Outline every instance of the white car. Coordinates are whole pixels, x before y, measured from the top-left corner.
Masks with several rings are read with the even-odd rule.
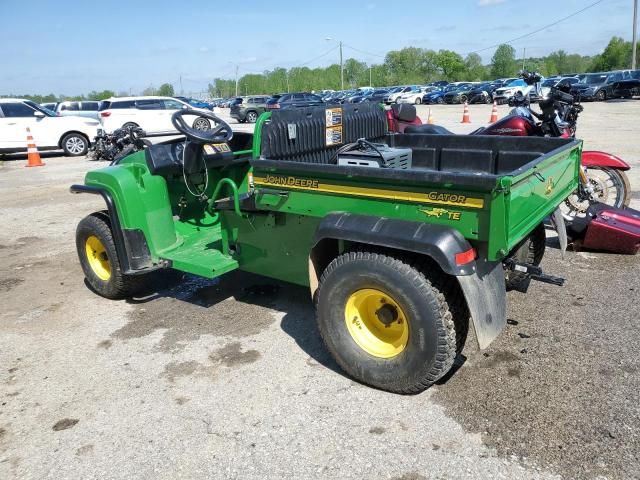
[[[420,87],[418,91],[411,91],[403,94],[395,101],[398,103],[408,103],[417,105],[422,103],[423,98],[425,94],[430,92],[436,90],[435,87]]]
[[[53,112],[29,100],[5,98],[0,100],[0,153],[13,153],[27,151],[27,126],[30,130],[38,150],[64,150],[65,154],[71,156],[85,155],[91,142],[95,137],[100,124],[96,119],[70,116],[58,116]]]
[[[517,93],[522,93],[525,97],[531,92],[534,87],[532,85],[528,85],[521,79],[515,79],[510,81],[504,86],[495,90],[493,94],[493,99],[496,103],[500,104],[504,104],[508,103],[511,98]]]
[[[138,97],[116,97],[103,100],[100,105],[99,118],[103,129],[108,133],[125,126],[136,126],[141,128],[147,133],[157,133],[166,132],[174,135],[176,131],[171,122],[171,117],[175,111],[183,109],[190,109],[194,111],[194,118],[192,122],[192,127],[201,130],[207,130],[211,128],[211,122],[206,118],[198,116],[197,112],[210,113],[210,110],[196,108],[175,98],[156,96],[142,96]]]
[[[405,94],[412,93],[416,93],[420,91],[420,87],[416,85],[410,86],[403,86],[392,89],[387,97],[385,97],[384,102],[387,104],[398,103],[400,97]]]

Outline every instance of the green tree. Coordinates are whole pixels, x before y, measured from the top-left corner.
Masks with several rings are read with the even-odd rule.
[[[94,91],[92,91],[87,94],[87,99],[90,100],[102,100],[113,97],[115,96],[115,92],[110,90],[104,90],[100,92]]]
[[[174,89],[172,85],[168,83],[164,83],[158,88],[157,95],[162,96],[167,96],[171,97],[175,95]]]
[[[469,81],[478,81],[487,79],[487,70],[483,64],[480,55],[476,53],[471,53],[466,56],[464,61],[464,65],[466,72],[465,79]]]
[[[491,65],[491,73],[494,78],[502,78],[514,76],[517,72],[518,68],[515,58],[515,49],[507,44],[501,44],[497,49],[492,58]]]
[[[605,48],[603,53],[594,57],[591,67],[591,71],[605,71],[619,69],[629,68],[632,50],[631,42],[628,42],[621,38],[614,36]]]
[[[453,81],[461,80],[465,71],[465,64],[463,58],[458,53],[448,50],[439,50],[435,57],[435,63],[439,68],[442,73],[442,75],[446,80]]]

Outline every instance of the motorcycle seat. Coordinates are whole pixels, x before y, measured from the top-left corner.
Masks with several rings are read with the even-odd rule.
[[[453,135],[455,134],[444,127],[439,125],[427,124],[420,125],[413,125],[407,126],[404,130],[404,134],[418,134],[441,135]]]

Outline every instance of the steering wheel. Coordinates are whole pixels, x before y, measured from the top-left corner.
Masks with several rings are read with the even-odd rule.
[[[173,125],[179,132],[184,134],[188,139],[197,144],[216,143],[223,143],[231,140],[233,136],[233,132],[231,128],[228,124],[212,113],[187,109],[189,108],[176,111],[172,115],[171,120]],[[184,119],[184,115],[194,115],[212,120],[218,125],[209,130],[198,130],[187,125]]]

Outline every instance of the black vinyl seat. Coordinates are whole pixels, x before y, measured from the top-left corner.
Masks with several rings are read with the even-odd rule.
[[[270,121],[262,127],[261,148],[261,159],[323,164],[328,164],[342,145],[364,138],[371,141],[383,141],[388,129],[385,112],[378,104],[367,103],[365,104],[347,104],[340,106],[333,106],[290,109],[273,112]],[[327,145],[327,109],[341,108],[342,118],[342,142],[335,145]]]
[[[404,130],[404,134],[417,134],[440,135],[453,135],[455,134],[444,127],[439,125],[427,124],[420,125],[413,125],[407,126]]]

